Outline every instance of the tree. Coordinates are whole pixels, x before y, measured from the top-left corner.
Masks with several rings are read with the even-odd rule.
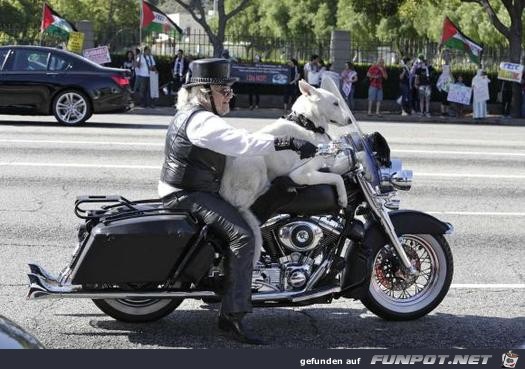
[[[498,31],[508,40],[509,46],[509,54],[510,62],[520,64],[522,56],[523,14],[525,6],[525,0],[501,0],[502,3],[510,18],[510,25],[506,26],[500,18],[489,0],[461,0],[466,3],[476,3],[483,7],[491,22]],[[514,116],[520,116],[521,95],[520,90],[520,85],[515,83],[513,86],[513,96],[512,103]]]
[[[213,27],[209,19],[206,15],[206,9],[205,11],[207,1],[203,0],[173,0],[188,12],[192,16],[194,20],[202,26],[209,38],[214,50],[214,56],[218,57],[222,55],[226,28],[228,21],[234,17],[251,3],[252,0],[241,0],[229,2],[231,9],[226,9],[225,0],[213,0],[216,4],[216,10],[214,15],[216,23],[216,27]]]

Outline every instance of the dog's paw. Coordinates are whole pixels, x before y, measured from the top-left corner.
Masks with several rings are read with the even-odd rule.
[[[346,196],[345,197],[341,197],[341,195],[338,200],[338,203],[340,207],[345,208],[348,206],[348,200]]]

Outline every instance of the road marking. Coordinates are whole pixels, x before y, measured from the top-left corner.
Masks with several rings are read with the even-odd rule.
[[[164,142],[151,142],[153,143],[145,142],[132,142],[110,141],[76,141],[54,140],[33,140],[11,139],[0,139],[0,142],[9,143],[28,143],[33,144],[37,143],[52,144],[63,144],[86,145],[109,145],[113,146],[117,145],[126,146],[151,146],[160,147],[164,146]]]
[[[122,146],[144,146],[161,147],[165,144],[162,142],[133,142],[111,141],[79,141],[57,140],[40,140],[18,139],[0,139],[0,142],[5,143],[51,144],[62,144],[85,145],[99,145]],[[486,156],[504,156],[525,157],[525,152],[502,152],[458,151],[434,150],[421,150],[399,149],[394,149],[391,151],[398,153],[432,154],[433,155],[463,155]]]
[[[512,217],[525,217],[525,213],[521,212],[470,212],[448,211],[429,211],[425,213],[436,215],[456,215],[479,216],[491,216]]]
[[[391,150],[397,153],[411,153],[422,154],[445,155],[464,155],[487,156],[508,156],[525,157],[525,152],[487,152],[461,151],[429,150],[422,150],[396,149]]]
[[[421,177],[434,177],[457,178],[479,178],[502,179],[525,179],[525,175],[516,175],[494,174],[485,174],[463,173],[434,173],[436,172],[429,173],[414,171],[414,178]]]
[[[525,284],[451,284],[451,288],[462,289],[525,289]]]
[[[111,169],[151,169],[158,170],[162,168],[159,166],[133,165],[115,165],[93,164],[87,164],[65,163],[36,163],[14,162],[9,163],[0,163],[0,167],[3,166],[10,166],[17,167],[15,166],[38,167],[65,167],[72,168],[70,167],[81,168],[88,168]]]

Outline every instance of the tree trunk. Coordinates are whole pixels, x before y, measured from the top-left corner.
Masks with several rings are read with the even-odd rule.
[[[521,62],[521,29],[521,25],[517,26],[513,23],[511,27],[511,32],[509,40],[509,52],[510,62],[518,64],[522,63]],[[516,118],[521,117],[521,108],[522,100],[521,83],[513,83],[512,94],[512,116]],[[521,18],[517,22],[521,23]]]
[[[217,57],[221,57],[224,49],[224,42],[226,25],[226,21],[222,17],[220,20],[219,18],[218,29],[216,35],[216,36],[212,42],[213,43],[214,51],[214,56]]]

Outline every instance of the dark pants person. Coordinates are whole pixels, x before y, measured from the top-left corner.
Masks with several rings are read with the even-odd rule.
[[[254,93],[249,93],[249,100],[250,108],[252,109],[256,107],[258,107],[260,101],[260,97],[258,93],[256,92]],[[255,101],[255,105],[254,103]]]
[[[253,232],[236,208],[225,201],[216,193],[204,192],[190,192],[182,191],[163,198],[164,206],[168,208],[188,209],[203,222],[209,226],[209,231],[223,238],[225,243],[230,246],[225,249],[226,255],[226,275],[227,279],[225,291],[222,297],[221,314],[244,313],[252,312],[251,299],[251,289],[254,249],[255,245]]]
[[[502,93],[502,104],[503,116],[508,117],[510,117],[511,113],[512,90],[504,90]]]
[[[141,106],[146,107],[150,106],[151,102],[150,87],[150,79],[149,77],[137,76],[137,79],[138,91],[141,97]]]
[[[412,109],[412,95],[410,90],[409,85],[401,84],[400,87],[402,99],[402,107],[404,112],[408,114],[410,114]]]

